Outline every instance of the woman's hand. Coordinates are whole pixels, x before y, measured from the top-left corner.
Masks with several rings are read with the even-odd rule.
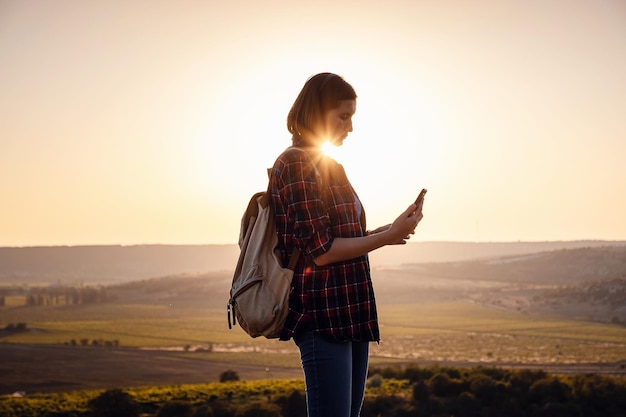
[[[417,226],[423,217],[422,210],[422,205],[411,204],[401,215],[396,218],[396,220],[383,232],[388,236],[389,240],[388,244],[394,245],[395,244],[405,244],[412,234],[414,234]]]
[[[336,262],[352,259],[365,254],[386,245],[406,244],[406,242],[414,232],[417,225],[422,218],[421,204],[419,207],[412,203],[392,224],[380,227],[370,232],[365,236],[353,238],[335,238],[329,250],[312,260],[318,266],[324,266]]]

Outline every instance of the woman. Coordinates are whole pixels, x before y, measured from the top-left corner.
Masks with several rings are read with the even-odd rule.
[[[422,207],[412,204],[392,224],[367,232],[364,210],[341,165],[331,158],[323,156],[321,146],[326,140],[339,147],[352,129],[352,117],[356,110],[356,92],[342,77],[331,73],[320,73],[308,79],[288,114],[287,127],[292,136],[292,145],[278,157],[272,169],[271,182],[271,202],[276,220],[280,252],[285,266],[294,250],[299,250],[302,255],[295,269],[289,301],[289,310],[281,340],[293,338],[300,350],[305,377],[308,417],[355,417],[359,415],[363,399],[368,362],[369,342],[380,340],[375,302],[367,253],[383,246],[406,243],[422,217]]]

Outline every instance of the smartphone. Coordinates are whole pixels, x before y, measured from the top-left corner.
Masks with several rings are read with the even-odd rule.
[[[427,191],[427,189],[422,189],[415,201],[414,205],[415,204],[419,207],[422,202]]]

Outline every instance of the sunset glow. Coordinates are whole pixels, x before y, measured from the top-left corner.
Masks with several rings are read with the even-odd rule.
[[[459,1],[319,2],[160,2],[0,1],[0,246],[164,243],[177,244],[236,243],[241,215],[251,194],[267,187],[266,169],[291,141],[285,125],[286,114],[307,77],[328,70],[342,75],[358,92],[354,129],[341,148],[332,149],[332,156],[343,164],[366,209],[370,226],[389,223],[412,202],[421,188],[429,188],[423,219],[413,240],[508,241],[525,240],[626,239],[626,181],[623,158],[626,153],[626,6],[622,0],[526,2]]]

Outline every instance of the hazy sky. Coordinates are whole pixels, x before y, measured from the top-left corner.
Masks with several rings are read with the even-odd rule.
[[[365,206],[371,228],[389,222],[409,205],[423,186],[429,190],[416,240],[506,241],[527,240],[626,239],[626,2],[619,0],[293,1],[36,1],[0,0],[0,246],[169,243],[173,244],[236,243],[240,217],[250,195],[266,187],[266,169],[291,141],[284,123],[287,112],[307,77],[326,70],[342,74],[355,88],[359,97],[353,132],[334,158],[343,163]]]

